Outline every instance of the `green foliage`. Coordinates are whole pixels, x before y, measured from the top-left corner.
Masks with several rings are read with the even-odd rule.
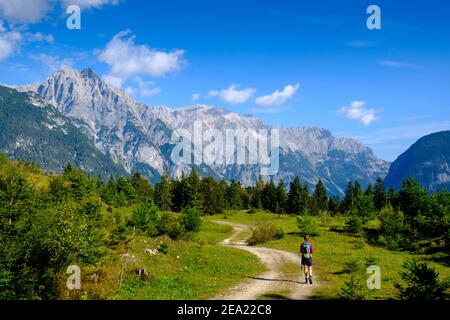
[[[155,196],[154,196],[156,204],[161,211],[170,211],[172,204],[171,183],[169,177],[169,173],[166,171],[162,178],[160,182],[156,184],[155,189]]]
[[[328,208],[328,198],[326,190],[322,180],[319,179],[319,180],[316,185],[314,193],[312,199],[312,210],[315,215],[316,215],[327,210]]]
[[[366,279],[367,281],[367,276],[364,268],[361,263],[355,260],[350,260],[344,264],[344,271],[348,276],[338,295],[341,299],[348,300],[367,300],[371,298],[371,291],[368,289]]]
[[[396,283],[395,286],[397,289],[399,298],[403,300],[430,300],[428,301],[442,300],[446,298],[446,291],[449,287],[449,281],[439,281],[439,275],[434,269],[429,267],[426,263],[422,263],[415,260],[407,260],[404,264],[404,271],[400,274],[404,284]]]
[[[136,227],[139,230],[150,236],[154,236],[158,235],[158,226],[160,218],[159,216],[158,209],[155,205],[151,199],[147,199],[142,203],[134,210],[133,215],[131,221],[131,225]]]
[[[164,254],[165,255],[167,255],[169,252],[169,244],[166,242],[162,242],[164,243],[161,243],[158,249],[158,251]]]
[[[371,220],[375,217],[375,210],[373,202],[373,198],[369,195],[361,193],[359,194],[358,194],[354,200],[354,214],[358,215],[360,217],[362,224],[364,224]]]
[[[306,183],[302,188],[300,181],[297,176],[290,185],[290,189],[288,195],[287,212],[294,215],[305,214],[309,208],[311,200],[308,189]]]
[[[380,228],[380,235],[378,241],[386,246],[391,249],[398,249],[404,245],[404,215],[401,211],[397,211],[392,208],[393,207],[389,205],[381,209],[379,215],[379,219],[381,223]]]
[[[171,239],[176,240],[178,239],[184,234],[185,230],[179,219],[175,218],[172,214],[168,212],[165,212],[161,214],[161,216],[160,221],[158,225],[158,230],[160,235],[168,235]]]
[[[201,226],[201,219],[199,210],[196,208],[187,208],[183,213],[181,219],[181,223],[185,230],[189,232],[198,232]]]
[[[319,224],[316,218],[308,216],[298,216],[297,219],[297,225],[300,231],[301,236],[319,236],[320,234],[318,227],[319,229]]]
[[[361,218],[357,215],[354,214],[347,220],[345,229],[347,233],[351,234],[352,235],[359,235],[362,233],[363,229]]]
[[[264,243],[277,238],[277,231],[278,231],[275,225],[266,221],[262,221],[255,225],[252,229],[252,233],[250,237],[247,241],[249,245],[255,245]]]

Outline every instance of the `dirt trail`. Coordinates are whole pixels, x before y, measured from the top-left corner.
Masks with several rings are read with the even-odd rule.
[[[312,290],[316,284],[312,285],[304,284],[304,277],[300,268],[300,257],[294,253],[270,248],[248,246],[245,241],[233,241],[241,234],[249,229],[248,225],[234,223],[221,221],[213,221],[213,222],[231,226],[235,231],[232,237],[223,241],[220,245],[234,247],[251,253],[257,256],[264,265],[268,271],[256,277],[245,280],[226,292],[220,294],[213,298],[217,300],[255,300],[261,297],[265,297],[269,299],[290,299],[295,300],[308,299],[312,294]],[[286,263],[290,263],[298,265],[298,273],[292,274],[287,274],[283,273],[282,268]]]

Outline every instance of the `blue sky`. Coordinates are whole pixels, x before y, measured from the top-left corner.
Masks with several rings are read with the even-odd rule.
[[[385,160],[393,160],[421,136],[431,132],[450,129],[450,4],[446,1],[364,1],[358,0],[338,1],[268,0],[249,1],[173,0],[157,1],[123,0],[0,0],[0,83],[23,84],[43,80],[55,69],[65,64],[80,69],[89,66],[109,81],[127,90],[138,100],[151,105],[166,105],[175,108],[195,103],[210,104],[243,114],[253,114],[270,124],[288,126],[315,126],[327,128],[335,135],[360,139],[374,149],[376,154]],[[81,30],[68,30],[65,10],[70,3],[81,6]],[[377,4],[381,10],[381,30],[369,30],[366,25],[368,5]]]

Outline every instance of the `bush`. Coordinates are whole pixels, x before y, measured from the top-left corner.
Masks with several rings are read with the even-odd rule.
[[[352,215],[346,223],[346,227],[345,228],[346,232],[352,235],[359,235],[362,233],[363,229],[362,223],[360,217],[356,215]]]
[[[348,274],[348,280],[344,282],[343,288],[341,286],[341,291],[338,293],[339,297],[345,300],[365,300],[370,299],[371,295],[371,291],[367,288],[367,276],[363,267],[361,263],[355,260],[352,260],[345,263],[343,267],[344,273]]]
[[[188,208],[188,209],[184,211],[182,215],[181,222],[187,232],[198,232],[200,228],[201,224],[201,222],[200,213],[198,209],[194,208]]]
[[[150,236],[156,236],[158,233],[158,229],[159,219],[160,219],[157,207],[154,204],[152,200],[148,199],[141,204],[134,210],[132,218],[130,222],[132,226],[134,226],[139,230]]]
[[[158,226],[159,235],[168,235],[171,239],[176,240],[180,238],[183,234],[185,230],[183,226],[180,222],[179,220],[172,216],[173,215],[167,212],[166,212],[161,215],[161,217]]]
[[[407,260],[403,266],[405,271],[401,273],[401,277],[405,284],[394,283],[397,289],[399,298],[403,300],[427,300],[431,301],[438,300],[442,300],[446,298],[446,291],[450,284],[446,281],[442,282],[437,279],[439,275],[434,269],[429,267],[426,263],[421,263],[416,260]]]
[[[256,225],[256,226],[252,228],[252,234],[250,238],[248,240],[248,244],[251,245],[255,245],[267,242],[268,241],[275,239],[277,231],[276,227],[274,225],[267,222],[261,222]]]
[[[386,245],[389,249],[394,250],[404,246],[405,241],[404,238],[404,214],[400,211],[395,211],[390,205],[385,207],[381,210],[379,215],[379,219],[381,223],[380,228],[379,242],[384,245]]]
[[[275,235],[275,239],[279,240],[284,238],[284,236],[285,234],[283,229],[282,228],[278,228],[276,231]]]
[[[169,249],[169,244],[165,242],[164,242],[159,246],[158,251],[164,254],[165,256],[168,253]]]
[[[319,236],[320,234],[318,230],[318,224],[316,219],[312,217],[308,216],[298,216],[297,219],[297,225],[300,231],[302,237],[303,236]]]

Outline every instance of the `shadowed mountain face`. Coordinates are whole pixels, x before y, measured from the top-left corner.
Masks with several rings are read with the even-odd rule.
[[[183,129],[193,132],[194,122],[201,123],[204,130],[215,129],[225,134],[227,129],[240,130],[257,134],[258,130],[272,128],[253,116],[241,115],[211,106],[198,105],[177,109],[173,109],[163,106],[152,107],[136,102],[125,92],[106,83],[89,68],[80,72],[67,68],[54,72],[44,83],[19,88],[23,91],[34,91],[46,102],[53,105],[75,125],[94,141],[96,148],[104,154],[110,154],[114,162],[122,166],[127,172],[140,171],[154,182],[159,179],[165,168],[169,168],[172,176],[178,176],[184,171],[190,170],[190,165],[178,165],[171,160],[171,152],[175,143],[171,140],[174,130]],[[336,138],[327,130],[319,128],[280,128],[280,169],[272,179],[290,181],[297,175],[311,187],[321,178],[331,194],[342,195],[348,180],[359,180],[363,186],[374,182],[379,177],[384,178],[389,168],[389,163],[377,158],[371,150],[355,139]],[[202,175],[210,175],[218,179],[222,178],[238,180],[247,185],[254,183],[260,173],[259,165],[211,165],[203,164],[196,166]]]
[[[388,187],[392,186],[399,190],[402,179],[406,179],[413,177],[431,191],[434,191],[446,188],[450,189],[450,131],[444,131],[425,136],[420,139],[396,160],[392,165],[384,183]]]
[[[103,176],[110,174],[121,175],[126,173],[123,167],[113,162],[111,158],[97,149],[91,140],[66,117],[53,106],[46,103],[35,93],[22,93],[10,88],[0,86],[0,150],[12,158],[32,161],[39,164],[48,171],[59,172],[70,162],[90,173]]]

